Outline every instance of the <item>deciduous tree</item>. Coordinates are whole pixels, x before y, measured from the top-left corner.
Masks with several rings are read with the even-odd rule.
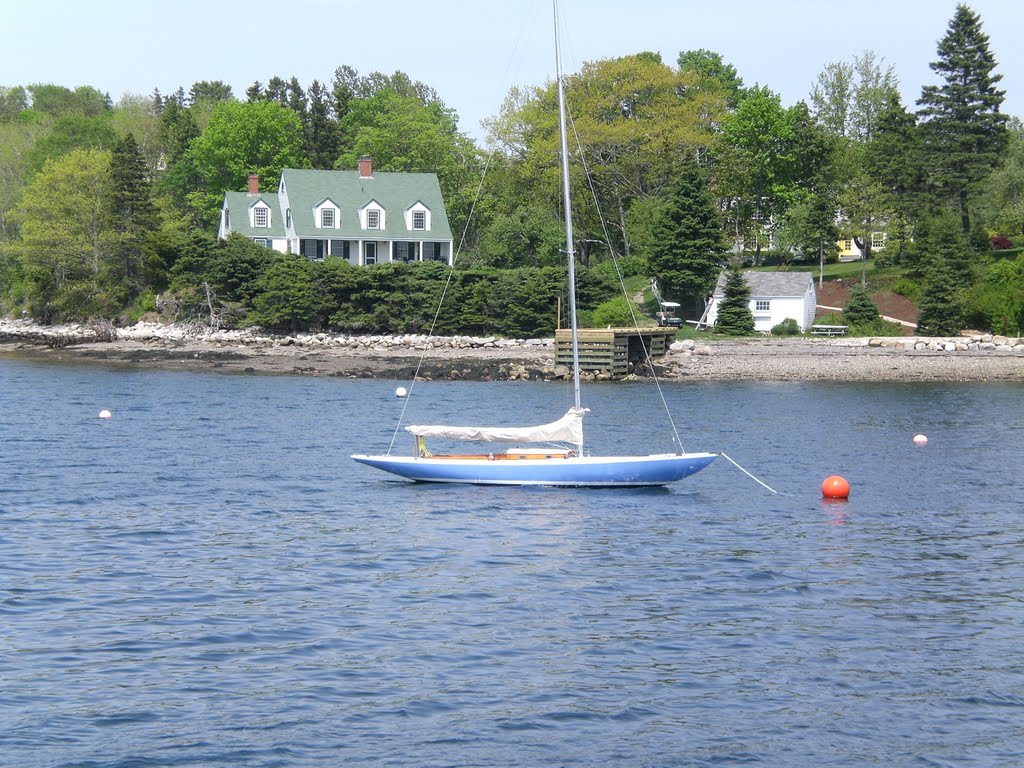
[[[96,313],[108,313],[117,307],[110,296],[104,294],[101,277],[112,251],[108,212],[110,177],[110,152],[93,149],[75,149],[61,157],[48,161],[25,190],[16,212],[21,237],[20,250],[26,273],[33,286],[31,300],[36,316],[48,320],[60,315],[77,318]]]
[[[304,168],[308,166],[302,147],[303,138],[301,120],[291,109],[274,102],[247,102],[225,101],[218,104],[211,114],[205,131],[190,143],[187,154],[203,185],[187,195],[190,206],[207,226],[213,227],[224,191],[245,189],[249,173],[254,173],[265,179],[276,180],[283,168]]]

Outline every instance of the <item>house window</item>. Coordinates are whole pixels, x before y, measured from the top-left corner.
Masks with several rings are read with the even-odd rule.
[[[286,211],[286,227],[290,228],[292,225],[291,215],[291,211],[289,207]]]
[[[254,238],[253,241],[256,245],[259,245],[265,247],[269,247],[268,240],[265,238]]]
[[[756,299],[755,302],[755,306],[754,311],[759,313],[764,312],[770,312],[770,300],[762,299]]]
[[[423,243],[423,260],[426,261],[447,261],[446,260],[443,254],[443,247],[441,243],[433,242]]]
[[[881,232],[872,233],[871,242],[871,247],[874,249],[881,249],[884,247],[885,239],[885,233]]]
[[[335,211],[331,208],[321,209],[321,228],[335,228]]]
[[[253,221],[253,227],[264,228],[269,227],[269,209],[262,207],[255,207],[253,212],[254,216]]]
[[[851,239],[845,239],[843,242],[843,252],[850,252],[853,248],[853,244]]]
[[[414,211],[412,215],[413,230],[426,230],[426,213],[423,211]]]
[[[424,242],[422,245],[422,257],[424,261],[429,261],[434,260],[434,252],[435,244],[430,242]]]
[[[373,209],[367,211],[367,229],[380,229],[380,211]]]

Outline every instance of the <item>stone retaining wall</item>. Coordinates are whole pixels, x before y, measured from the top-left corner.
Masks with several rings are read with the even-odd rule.
[[[936,338],[906,337],[870,338],[867,346],[918,351],[945,352],[995,352],[1024,354],[1024,339],[990,334],[966,334],[959,337]]]

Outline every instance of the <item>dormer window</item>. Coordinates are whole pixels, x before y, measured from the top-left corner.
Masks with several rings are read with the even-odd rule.
[[[414,211],[412,215],[413,230],[426,230],[426,215],[425,211]]]
[[[333,208],[323,208],[320,213],[321,217],[321,228],[335,228],[335,212]]]
[[[269,208],[262,206],[258,206],[253,209],[253,226],[256,228],[264,228],[269,227]]]
[[[371,209],[367,211],[367,229],[380,229],[380,211],[375,209]]]

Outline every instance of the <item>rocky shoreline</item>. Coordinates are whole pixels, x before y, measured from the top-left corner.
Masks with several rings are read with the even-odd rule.
[[[211,331],[205,328],[142,323],[126,328],[73,325],[44,327],[20,320],[0,320],[0,357],[182,370],[204,370],[228,373],[315,375],[357,378],[477,380],[561,380],[570,374],[566,367],[555,365],[553,339],[500,339],[496,338],[310,334],[278,335],[255,329]],[[665,380],[693,381],[1024,381],[1024,340],[973,333],[957,338],[777,338],[675,342],[667,356],[655,360],[655,372]],[[650,372],[637,370],[637,379]],[[589,378],[608,378],[590,373]]]

